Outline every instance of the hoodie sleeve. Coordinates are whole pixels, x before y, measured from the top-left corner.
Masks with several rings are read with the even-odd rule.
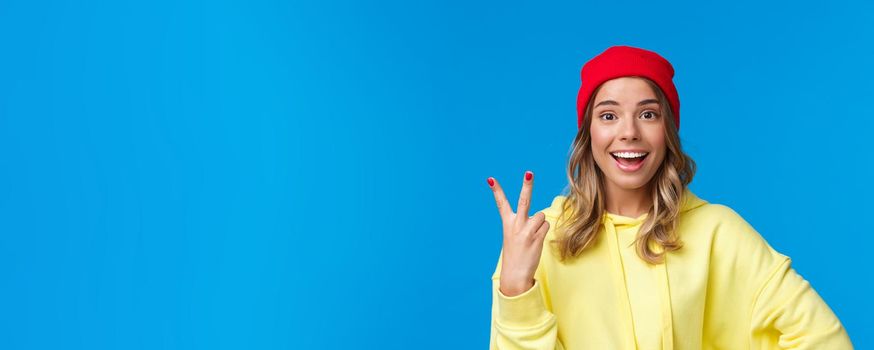
[[[563,346],[557,337],[558,326],[556,317],[547,307],[544,298],[545,294],[541,264],[535,273],[535,282],[532,288],[518,295],[510,297],[503,294],[500,290],[500,271],[502,256],[502,252],[498,260],[498,265],[492,278],[492,310],[490,340],[490,350],[564,350]]]
[[[785,258],[773,271],[770,276],[764,283],[753,304],[751,341],[754,349],[853,349],[848,334],[834,313],[806,280],[801,277],[791,266],[791,259]]]
[[[791,266],[791,259],[775,250],[757,230],[732,209],[723,205],[710,205],[714,215],[709,217],[720,223],[713,244],[710,284],[708,291],[712,302],[708,305],[714,317],[709,321],[717,326],[709,331],[722,337],[743,336],[753,350],[787,349],[853,349],[848,336],[837,317],[818,294],[812,288]]]
[[[509,297],[500,292],[500,277],[503,255],[503,248],[500,253],[495,270],[492,276],[492,304],[490,342],[490,350],[561,350],[565,349],[558,336],[557,316],[551,310],[551,301],[547,298],[549,294],[548,285],[548,278],[544,266],[544,258],[551,256],[547,251],[548,242],[553,238],[558,217],[561,213],[561,205],[566,197],[556,196],[549,207],[542,210],[550,227],[544,240],[544,248],[541,254],[540,261],[534,277],[534,285],[527,291],[515,296]]]

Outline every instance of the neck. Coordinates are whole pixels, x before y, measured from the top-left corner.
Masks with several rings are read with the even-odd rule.
[[[637,189],[623,189],[608,183],[606,187],[606,195],[605,199],[606,205],[606,210],[610,213],[633,218],[636,218],[648,212],[652,204],[651,193],[649,186],[643,186]]]

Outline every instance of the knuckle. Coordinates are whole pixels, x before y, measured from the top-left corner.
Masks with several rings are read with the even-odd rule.
[[[529,243],[530,242],[536,242],[539,238],[540,235],[539,234],[536,230],[531,230],[527,233],[526,237]]]
[[[504,210],[505,207],[507,207],[507,205],[506,201],[499,199],[497,201],[496,199],[496,204],[499,210]]]

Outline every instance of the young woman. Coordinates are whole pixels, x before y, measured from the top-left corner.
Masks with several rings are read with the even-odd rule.
[[[489,178],[503,224],[503,244],[494,275],[490,349],[852,349],[852,344],[840,321],[812,287],[790,266],[791,259],[775,250],[732,208],[700,199],[687,188],[695,172],[695,163],[682,150],[679,137],[679,98],[673,83],[673,65],[655,52],[628,46],[613,46],[586,63],[581,71],[582,81],[577,103],[579,130],[572,146],[567,173],[570,184],[563,195],[556,196],[549,207],[529,217],[534,173],[526,172],[515,214],[496,179]]]

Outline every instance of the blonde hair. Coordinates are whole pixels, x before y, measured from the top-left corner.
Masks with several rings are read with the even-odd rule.
[[[694,176],[696,169],[695,161],[683,152],[669,103],[661,89],[650,80],[644,77],[638,77],[647,82],[657,96],[665,126],[666,156],[649,183],[652,193],[652,205],[645,220],[639,230],[635,242],[638,256],[651,264],[663,263],[665,252],[679,249],[684,245],[675,232],[678,217],[680,213],[681,197]],[[595,162],[592,154],[591,140],[592,105],[601,85],[591,95],[584,113],[584,122],[573,143],[569,158],[567,173],[569,184],[562,193],[567,196],[562,207],[562,213],[558,218],[567,218],[566,225],[556,225],[562,229],[557,231],[556,238],[550,242],[557,245],[561,261],[577,257],[594,242],[600,227],[602,217],[606,211],[605,207],[604,174]],[[654,251],[650,243],[662,248],[661,252]],[[564,215],[570,210],[571,216]]]

